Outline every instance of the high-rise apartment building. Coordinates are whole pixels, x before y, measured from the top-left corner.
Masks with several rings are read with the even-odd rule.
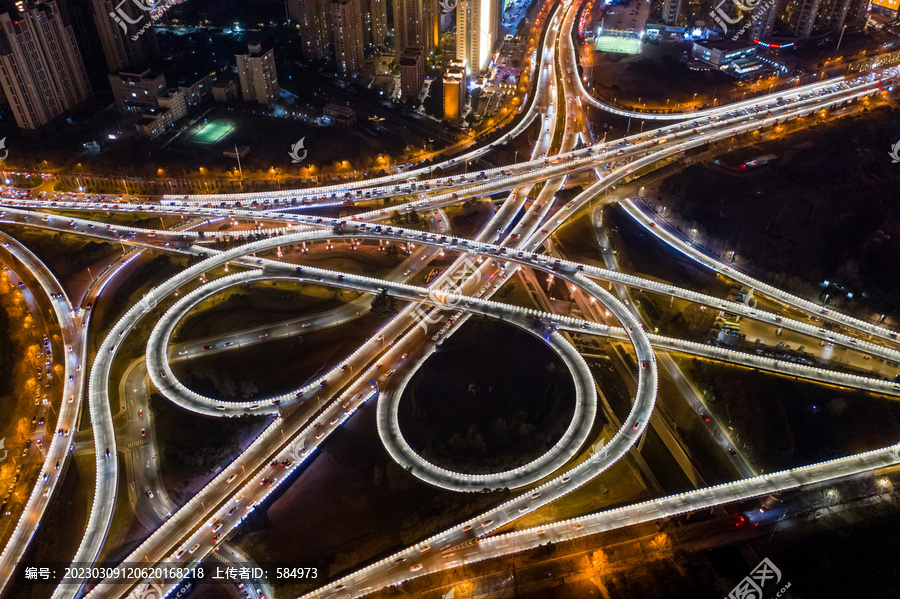
[[[810,37],[815,26],[819,8],[822,0],[787,0],[784,6],[784,13],[783,18],[789,25],[793,35],[801,39],[805,39]]]
[[[332,33],[334,41],[334,52],[337,69],[345,77],[352,77],[358,74],[363,65],[363,38],[360,0],[332,0],[331,7]]]
[[[417,97],[421,90],[424,83],[424,49],[421,47],[407,47],[399,60],[400,76],[401,86],[400,99],[407,99]]]
[[[466,101],[467,81],[466,70],[464,62],[456,60],[450,62],[443,78],[444,108],[444,120],[453,123],[458,123],[462,117]]]
[[[682,0],[664,0],[662,11],[662,20],[665,25],[674,26],[676,25],[682,6]]]
[[[274,53],[272,49],[263,50],[262,46],[258,43],[249,43],[248,48],[248,53],[236,55],[237,67],[243,100],[247,102],[255,102],[261,104],[270,104],[276,97],[279,90]]]
[[[758,6],[751,15],[752,22],[750,30],[751,38],[764,41],[770,40],[773,34],[775,23],[780,12],[781,0],[774,0],[776,1],[764,5]]]
[[[394,36],[394,48],[395,56],[399,57],[405,48],[412,46],[422,46],[428,53],[436,46],[439,38],[439,9],[437,0],[393,0]]]
[[[30,8],[0,14],[0,83],[13,111],[17,124],[23,129],[36,129],[88,98],[91,89],[72,27],[65,21],[55,0],[49,0]]]
[[[468,72],[474,73],[483,71],[488,67],[494,46],[499,36],[500,14],[500,2],[496,0],[460,0],[457,4],[457,25],[456,58],[465,61]]]
[[[363,31],[364,39],[366,45],[372,47],[384,48],[386,45],[386,40],[388,36],[387,15],[387,0],[362,0]]]
[[[301,41],[303,55],[307,60],[316,61],[324,60],[328,55],[332,39],[330,0],[288,0],[288,13],[290,18],[299,25],[299,33]]]
[[[92,11],[95,24],[109,72],[115,72],[128,67],[145,67],[159,54],[155,33],[152,27],[145,30],[135,39],[133,39],[139,30],[150,21],[150,12],[141,9],[133,2],[123,2],[119,0],[92,0]],[[119,13],[125,13],[124,19]]]

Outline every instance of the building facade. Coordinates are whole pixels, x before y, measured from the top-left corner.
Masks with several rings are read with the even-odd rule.
[[[465,109],[467,85],[467,76],[464,62],[460,61],[451,61],[443,78],[444,106],[444,120],[453,123],[458,123],[461,119]]]
[[[51,0],[32,8],[0,15],[0,83],[20,129],[36,129],[87,99],[91,92],[87,74],[71,26],[65,22],[56,1]]]
[[[237,67],[243,100],[247,102],[254,102],[260,104],[270,104],[277,96],[279,88],[274,53],[272,49],[263,49],[259,43],[250,43],[246,54],[236,54]]]
[[[133,2],[122,3],[121,0],[92,0],[92,11],[94,21],[109,72],[115,72],[125,68],[148,66],[152,60],[158,57],[159,51],[155,33],[152,27],[144,31],[136,39],[132,38],[142,26],[150,21],[150,13],[140,8]],[[118,16],[119,22],[112,16],[125,12],[125,18]]]
[[[360,71],[364,60],[363,49],[364,44],[360,0],[333,0],[331,4],[331,18],[333,30],[334,50],[336,66],[341,75],[345,77],[355,77]]]
[[[320,61],[327,58],[332,41],[331,26],[331,12],[328,0],[288,0],[288,13],[291,20],[298,24],[303,56],[309,61]]]
[[[424,83],[424,77],[425,73],[424,66],[424,48],[420,46],[406,48],[399,61],[401,86],[400,97],[402,99],[414,98],[418,96]]]
[[[459,0],[456,7],[457,21],[456,58],[465,62],[468,73],[479,73],[485,71],[489,65],[493,49],[499,35],[500,15],[500,3],[495,0]]]

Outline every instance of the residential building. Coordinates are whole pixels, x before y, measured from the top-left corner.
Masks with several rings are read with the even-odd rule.
[[[362,0],[363,31],[364,41],[367,47],[385,48],[388,35],[387,16],[387,0]]]
[[[682,0],[664,0],[662,11],[662,20],[665,25],[675,26],[679,17],[682,5]]]
[[[243,101],[248,102],[254,102],[260,104],[270,104],[277,96],[279,88],[273,49],[264,50],[259,43],[249,43],[248,48],[248,53],[236,55],[237,66]]]
[[[49,122],[89,97],[91,90],[87,75],[72,27],[65,21],[55,0],[49,0],[32,8],[11,11],[0,15],[0,83],[19,127],[26,129],[35,129]]]
[[[465,65],[462,61],[451,61],[443,78],[444,106],[444,120],[453,123],[457,123],[461,120],[465,107],[466,102],[467,80]]]
[[[424,53],[424,48],[420,46],[406,48],[399,61],[401,86],[400,99],[406,99],[418,97],[424,83],[424,78],[425,74],[424,65],[425,58]]]
[[[159,55],[159,51],[156,36],[152,27],[145,30],[134,40],[134,37],[143,26],[150,22],[151,14],[133,2],[122,2],[122,0],[91,0],[93,17],[109,73],[116,72],[127,67],[135,67],[146,66]]]
[[[157,138],[162,135],[178,121],[187,115],[187,105],[184,90],[172,88],[158,97],[158,107],[144,113],[135,125],[139,135],[153,139]]]
[[[147,68],[142,70],[125,70],[109,75],[109,79],[116,105],[122,112],[143,112],[156,109],[158,105],[158,98],[166,92],[168,86],[165,75]]]
[[[363,38],[360,0],[332,0],[331,7],[332,33],[334,41],[334,51],[337,70],[345,77],[355,77],[360,71],[364,60],[363,51]]]
[[[330,0],[288,0],[288,13],[291,20],[298,24],[303,56],[309,61],[320,61],[327,58],[332,39]]]
[[[468,73],[481,73],[489,67],[494,45],[499,37],[500,15],[500,3],[495,0],[459,0],[456,7],[457,15],[457,21],[456,58],[465,62]]]
[[[436,46],[439,39],[439,19],[440,15],[438,0],[393,0],[394,38],[394,48],[395,56],[399,57],[405,48],[412,46],[422,46],[428,53]]]

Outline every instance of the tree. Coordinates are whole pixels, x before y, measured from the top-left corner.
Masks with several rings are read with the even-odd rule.
[[[399,211],[395,209],[391,211],[390,216],[390,220],[393,224],[397,224],[399,223],[401,219]]]
[[[716,314],[714,310],[698,304],[692,303],[683,311],[684,317],[689,327],[689,334],[693,337],[699,337],[708,332],[715,322]]]
[[[396,303],[394,298],[388,294],[386,289],[382,288],[377,296],[373,300],[371,306],[372,313],[381,316],[391,316],[397,313]]]
[[[419,222],[420,218],[418,213],[417,213],[414,209],[409,212],[408,216],[409,222],[413,224],[417,224]]]

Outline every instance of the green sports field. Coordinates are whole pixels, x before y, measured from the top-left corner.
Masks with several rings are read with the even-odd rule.
[[[195,131],[191,139],[196,143],[207,144],[213,144],[218,142],[235,128],[235,124],[230,121],[220,121],[216,120],[207,122],[199,126]]]

